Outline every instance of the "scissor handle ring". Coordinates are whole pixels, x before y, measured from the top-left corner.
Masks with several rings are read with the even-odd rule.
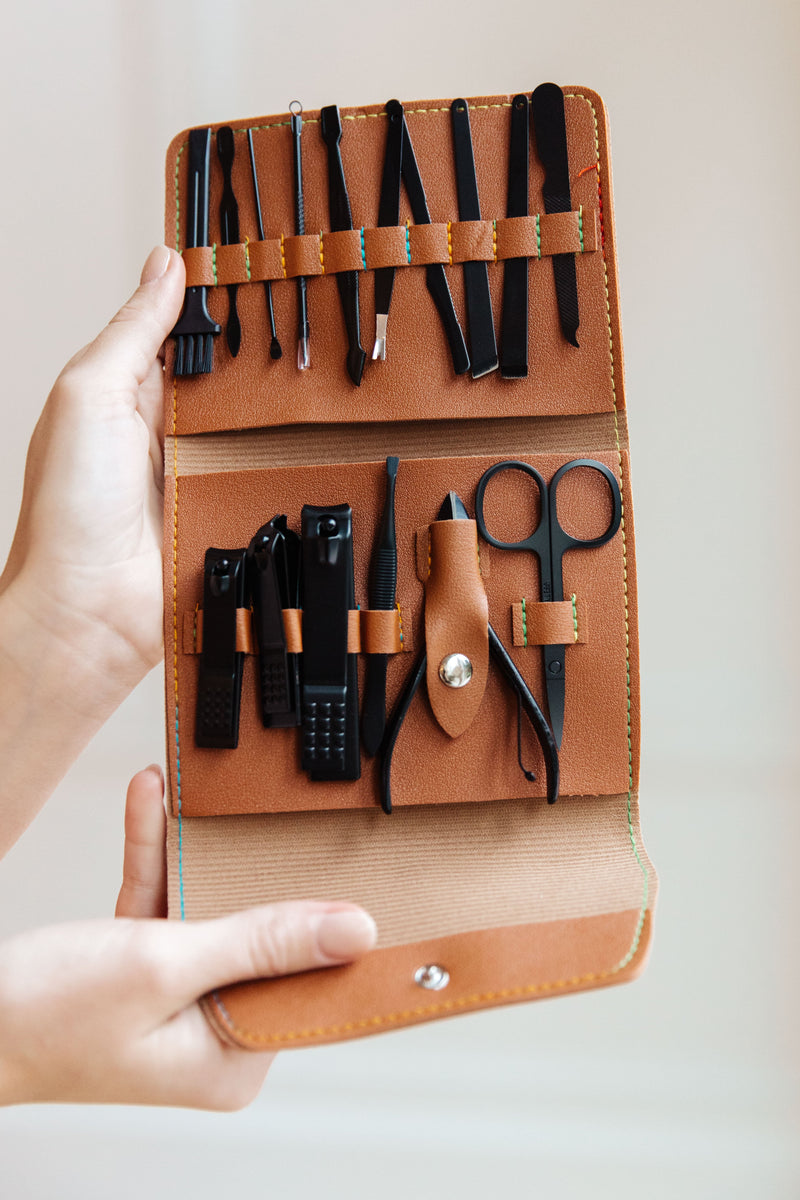
[[[539,472],[529,464],[514,460],[504,460],[488,468],[481,477],[477,486],[475,503],[476,513],[476,522],[481,536],[491,545],[497,548],[514,550],[529,549],[538,553],[538,534],[540,529],[546,528],[548,517],[548,498],[547,485]],[[538,489],[540,504],[540,519],[535,529],[528,538],[517,542],[506,542],[495,537],[488,531],[484,517],[484,497],[487,485],[494,476],[506,470],[518,470],[532,477]]]
[[[602,546],[615,535],[621,523],[622,507],[620,488],[614,473],[604,464],[596,460],[588,459],[575,459],[565,464],[555,472],[550,484],[551,508],[550,519],[553,541],[557,534],[563,545],[557,548],[562,552],[571,547],[590,548]],[[586,539],[575,537],[564,530],[558,518],[557,487],[562,478],[570,471],[581,467],[597,471],[602,475],[608,484],[612,502],[612,514],[606,531],[598,537]]]

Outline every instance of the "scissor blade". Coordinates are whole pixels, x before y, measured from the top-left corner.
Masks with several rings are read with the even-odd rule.
[[[563,734],[565,707],[565,676],[564,661],[566,648],[562,646],[545,645],[544,653],[545,688],[551,729],[557,746],[560,750]]]

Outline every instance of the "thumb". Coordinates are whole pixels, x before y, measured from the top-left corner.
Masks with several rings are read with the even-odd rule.
[[[156,359],[161,346],[179,318],[185,291],[185,270],[182,258],[175,250],[161,244],[152,250],[143,267],[139,287],[96,338],[67,366],[81,373],[83,387],[94,380],[106,392],[118,389],[134,392],[143,383]]]
[[[165,998],[180,1009],[215,988],[246,980],[275,977],[327,966],[339,965],[362,955],[374,946],[377,932],[374,920],[363,910],[346,902],[292,901],[243,911],[230,916],[208,921],[166,922],[157,927],[163,938]]]

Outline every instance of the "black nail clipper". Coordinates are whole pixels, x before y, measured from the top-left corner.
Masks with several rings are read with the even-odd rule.
[[[300,684],[299,655],[288,653],[282,615],[283,608],[300,608],[300,537],[288,528],[286,515],[279,515],[260,528],[252,540],[247,551],[249,587],[253,612],[253,625],[259,660],[259,675],[262,719],[266,728],[295,726],[300,723]]]
[[[357,655],[348,653],[348,613],[355,607],[352,534],[352,511],[349,505],[322,507],[303,505],[302,514],[303,618],[302,752],[300,763],[314,781],[354,780],[360,778],[360,748],[359,743]]]
[[[206,551],[204,569],[202,652],[200,656],[195,739],[198,747],[235,749],[238,744],[240,707],[244,653],[236,649],[237,609],[245,606],[245,549],[228,550],[211,548]]]

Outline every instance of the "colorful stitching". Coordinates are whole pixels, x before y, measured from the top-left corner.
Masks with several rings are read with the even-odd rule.
[[[285,280],[287,277],[286,265],[285,258],[285,235],[281,232],[280,241],[280,252],[283,277]]]
[[[251,282],[251,271],[249,253],[249,243],[250,239],[246,235],[245,240],[245,261],[247,277],[247,281]]]
[[[573,593],[571,597],[574,632],[574,641],[578,643],[578,621],[577,612],[576,595]]]
[[[365,271],[367,270],[367,266],[365,252],[365,238],[364,227],[361,227],[360,232],[360,246],[362,266]]]
[[[177,571],[178,536],[178,477],[176,428],[177,424],[177,380],[173,378],[173,408],[172,419],[174,490],[173,528],[173,667],[175,702],[176,777],[178,817],[178,855],[180,910],[181,920],[185,920],[185,911],[183,865],[183,844],[179,725],[178,674],[178,634]]]
[[[449,220],[447,223],[447,235],[448,255],[449,263],[451,266],[453,262],[452,253],[451,223],[451,222]]]
[[[180,205],[179,182],[179,170],[181,158],[184,150],[188,144],[188,142],[180,146],[176,155],[175,174],[175,199],[176,207],[175,244],[176,252],[180,253]]]
[[[526,602],[524,596],[521,603],[522,607],[522,617],[523,639],[523,646],[527,647],[528,643],[527,638],[527,625]]]
[[[492,232],[493,260],[496,266],[497,262],[497,241],[496,218],[492,222],[493,231]]]
[[[402,615],[402,611],[399,603],[397,603],[396,607],[398,615],[399,632],[399,636],[401,647],[403,646],[404,642],[403,620]]]
[[[323,242],[323,231],[320,231],[319,260],[320,260],[322,275],[326,274],[325,273],[324,259]]]
[[[212,245],[212,267],[214,283],[214,287],[218,286],[218,281],[216,259],[217,242],[213,242]]]
[[[412,259],[411,259],[410,236],[410,220],[407,218],[406,225],[406,252],[408,264],[411,265]]]
[[[578,227],[580,248],[580,252],[584,254],[583,214],[583,206],[580,204],[578,214]]]
[[[541,261],[541,244],[540,221],[540,215],[538,212],[535,217],[536,240],[537,248],[537,258]]]

